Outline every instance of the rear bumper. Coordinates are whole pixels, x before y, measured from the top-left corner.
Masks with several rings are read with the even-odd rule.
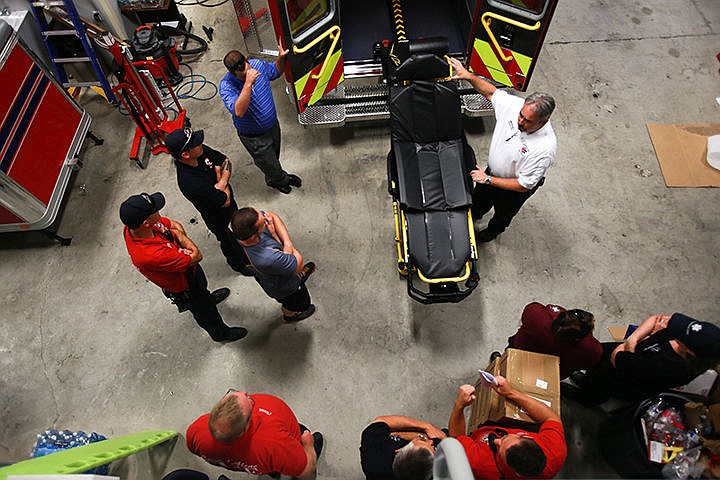
[[[366,65],[359,69],[354,69],[352,75],[346,71],[345,80],[316,104],[309,107],[302,113],[298,115],[298,122],[302,125],[308,127],[322,127],[329,128],[341,126],[348,122],[382,120],[387,120],[390,116],[387,102],[388,94],[388,86],[382,82],[382,75]],[[467,92],[461,96],[462,113],[468,117],[479,117],[492,115],[492,103],[481,95],[473,91],[468,82],[461,81],[459,86],[460,91]]]

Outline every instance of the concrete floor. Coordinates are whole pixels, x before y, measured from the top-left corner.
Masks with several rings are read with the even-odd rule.
[[[607,325],[638,323],[652,313],[680,311],[719,324],[718,250],[720,190],[707,188],[666,188],[646,128],[645,123],[720,123],[717,50],[720,43],[720,6],[716,0],[561,0],[529,89],[553,93],[559,105],[552,119],[560,150],[543,188],[529,201],[505,234],[480,248],[481,284],[472,296],[458,305],[423,306],[410,300],[396,272],[391,203],[386,193],[385,162],[390,137],[384,124],[346,126],[335,130],[307,130],[300,127],[280,81],[274,87],[283,131],[283,165],[303,178],[305,186],[286,197],[267,187],[238,140],[220,99],[183,101],[195,128],[205,128],[206,143],[226,153],[235,163],[232,181],[239,204],[273,210],[285,219],[297,248],[319,268],[308,285],[319,312],[299,325],[282,325],[278,304],[266,297],[252,279],[238,276],[227,267],[217,245],[176,186],[174,168],[168,155],[152,157],[145,171],[126,158],[135,126],[94,95],[80,99],[94,117],[93,130],[105,139],[104,146],[85,145],[84,164],[69,194],[59,233],[74,238],[66,248],[36,235],[0,235],[0,268],[3,329],[0,333],[0,463],[19,461],[28,455],[36,434],[48,428],[81,429],[116,436],[151,429],[173,429],[183,433],[190,422],[207,411],[228,387],[275,394],[287,401],[302,422],[325,433],[326,446],[317,468],[321,479],[361,479],[358,449],[361,430],[377,415],[399,413],[446,425],[458,384],[473,381],[492,350],[501,349],[517,327],[523,306],[532,300],[588,309],[597,316],[596,337],[610,341]],[[203,264],[212,288],[230,286],[233,295],[219,307],[227,323],[250,329],[247,339],[226,345],[214,344],[187,314],[180,315],[131,265],[122,238],[117,208],[129,194],[162,191],[169,202],[162,213],[183,223],[204,254]],[[561,477],[608,477],[614,474],[600,457],[593,434],[603,415],[562,405],[571,451]],[[192,67],[217,82],[223,74],[221,59],[228,49],[244,46],[230,2],[218,8],[181,7],[198,32],[202,24],[214,26],[216,39]],[[221,471],[188,454],[182,439],[175,445],[140,454],[114,467],[125,479],[154,479],[175,468],[190,466],[216,475]],[[467,121],[469,140],[481,160],[487,153],[493,119]],[[232,479],[250,478],[248,474],[227,472]]]

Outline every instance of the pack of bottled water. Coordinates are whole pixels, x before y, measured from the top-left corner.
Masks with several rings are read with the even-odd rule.
[[[108,439],[106,437],[95,432],[89,433],[82,431],[75,432],[68,430],[49,429],[38,435],[32,449],[30,457],[33,458],[44,456],[66,449],[86,445]],[[108,465],[93,469],[87,473],[103,475],[108,473]]]

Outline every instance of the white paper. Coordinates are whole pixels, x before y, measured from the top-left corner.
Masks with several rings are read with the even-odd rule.
[[[545,390],[547,390],[548,386],[548,382],[538,378],[537,380],[536,378],[536,387],[541,388]]]
[[[484,385],[489,387],[491,385],[498,386],[498,383],[494,376],[490,373],[479,368],[478,372],[480,376],[480,378],[483,384]]]

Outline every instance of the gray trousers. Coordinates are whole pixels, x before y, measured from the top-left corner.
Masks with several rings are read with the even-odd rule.
[[[247,136],[238,132],[238,136],[246,149],[250,154],[255,164],[265,174],[265,182],[268,186],[275,187],[280,187],[288,185],[289,179],[287,172],[283,170],[279,160],[281,141],[281,132],[278,120],[268,132],[255,136]]]

